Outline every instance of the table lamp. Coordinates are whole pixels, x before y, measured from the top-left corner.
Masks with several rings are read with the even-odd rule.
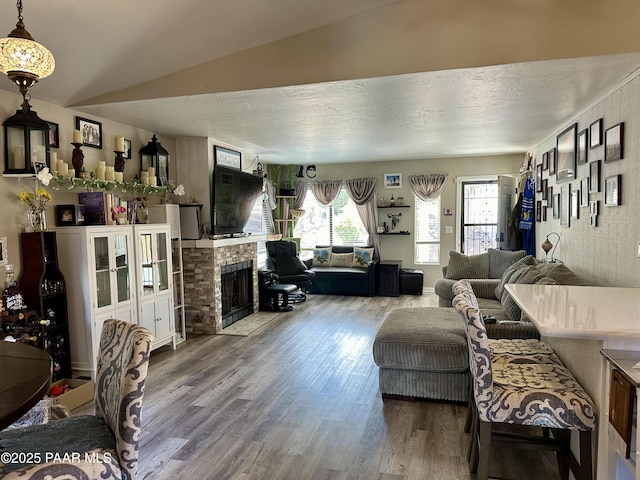
[[[557,232],[552,232],[547,235],[545,240],[540,247],[545,251],[545,263],[555,263],[560,261],[556,259],[554,257],[555,250],[560,240],[560,236]],[[549,235],[556,235],[557,239],[555,245],[549,240]],[[551,251],[551,258],[549,258],[549,251]]]

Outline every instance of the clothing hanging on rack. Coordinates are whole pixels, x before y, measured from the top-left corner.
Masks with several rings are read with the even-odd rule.
[[[532,176],[527,176],[522,194],[523,198],[519,228],[522,232],[523,238],[523,249],[530,255],[535,255],[536,251],[535,244],[535,196],[534,181]]]

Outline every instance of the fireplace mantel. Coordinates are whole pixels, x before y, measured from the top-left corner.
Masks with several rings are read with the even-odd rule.
[[[267,236],[258,234],[259,235],[249,235],[242,237],[226,238],[213,240],[209,239],[191,240],[183,240],[182,243],[183,248],[215,248],[227,246],[238,245],[249,243],[255,243],[267,240]]]

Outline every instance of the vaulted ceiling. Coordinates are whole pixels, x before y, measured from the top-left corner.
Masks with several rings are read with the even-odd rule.
[[[57,62],[55,74],[32,87],[32,97],[104,118],[173,136],[207,136],[256,154],[267,163],[312,163],[401,160],[524,152],[640,67],[640,42],[636,24],[640,16],[640,4],[634,0],[570,0],[565,2],[512,0],[455,0],[448,2],[428,0],[181,0],[85,2],[24,0],[24,21],[31,34],[53,52]],[[2,2],[0,32],[9,33],[17,17],[14,2]],[[1,89],[16,91],[7,79],[0,83]]]

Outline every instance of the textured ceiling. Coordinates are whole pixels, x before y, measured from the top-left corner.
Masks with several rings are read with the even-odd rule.
[[[30,34],[53,51],[57,64],[55,73],[31,89],[33,98],[170,136],[207,136],[255,154],[272,163],[310,163],[401,160],[454,156],[523,153],[573,115],[640,67],[640,44],[626,23],[639,16],[640,6],[631,0],[614,0],[604,9],[599,0],[536,3],[508,0],[439,2],[427,0],[181,0],[85,2],[24,0],[24,20]],[[1,31],[11,31],[16,17],[14,2],[0,3]],[[0,88],[16,91],[6,78]]]

